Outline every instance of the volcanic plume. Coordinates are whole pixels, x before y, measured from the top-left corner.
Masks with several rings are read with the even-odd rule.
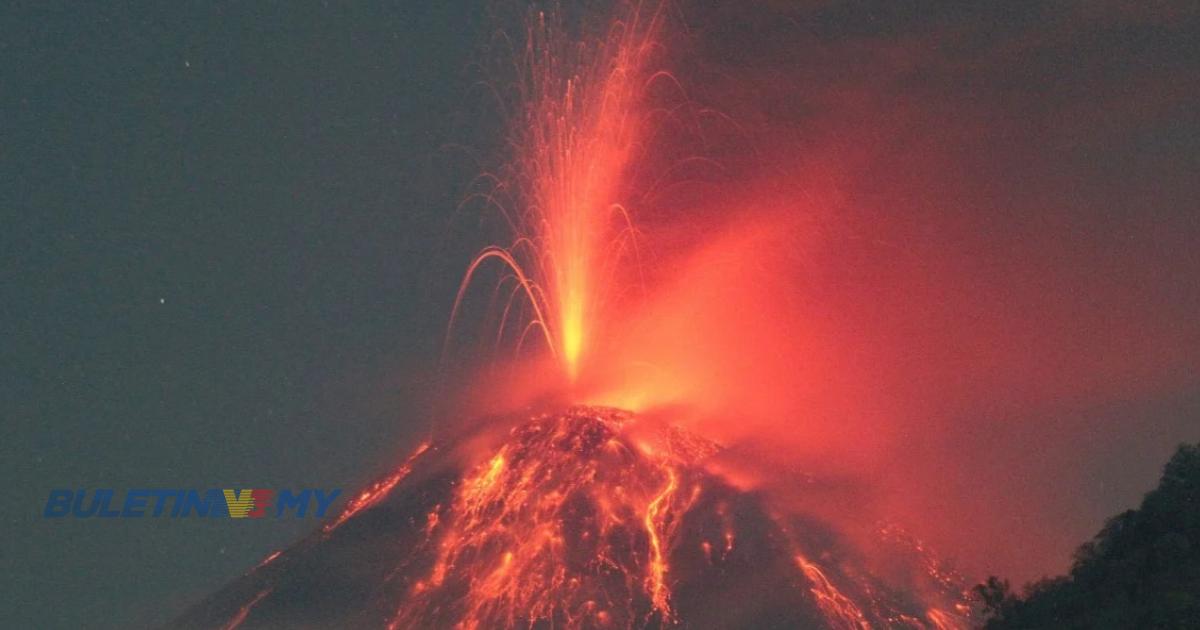
[[[720,446],[674,427],[610,408],[579,406],[517,420],[497,419],[487,426],[510,428],[497,434],[477,433],[421,446],[401,466],[351,499],[343,512],[306,540],[269,558],[177,621],[186,628],[334,627],[349,628],[423,628],[427,627],[698,628],[948,628],[965,626],[968,608],[962,597],[962,584],[914,541],[892,526],[879,529],[874,543],[894,564],[884,570],[816,517],[778,510],[761,494],[740,490],[709,470],[724,456]]]

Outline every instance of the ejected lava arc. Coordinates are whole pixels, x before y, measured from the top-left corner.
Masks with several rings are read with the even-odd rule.
[[[634,277],[629,267],[636,254],[635,232],[623,177],[644,142],[650,116],[643,110],[647,85],[670,76],[652,66],[664,8],[661,4],[630,7],[595,40],[577,43],[565,39],[558,15],[539,12],[529,18],[520,59],[521,75],[517,82],[518,99],[507,142],[513,155],[502,171],[480,179],[490,187],[480,193],[490,211],[500,214],[511,232],[511,242],[486,247],[470,264],[457,295],[446,340],[451,341],[454,320],[481,267],[490,264],[503,266],[502,287],[510,285],[498,326],[501,336],[507,329],[515,300],[522,299],[530,316],[516,326],[519,348],[533,332],[544,341],[545,350],[555,357],[568,379],[575,382],[593,349],[616,287]]]
[[[476,291],[495,296],[496,327],[487,337],[520,353],[545,354],[561,377],[563,408],[513,403],[520,410],[495,409],[489,422],[467,422],[418,448],[383,477],[351,496],[348,506],[311,537],[269,559],[179,620],[183,627],[269,627],[293,625],[406,628],[738,628],[946,628],[964,626],[969,613],[958,577],[897,527],[873,527],[868,542],[841,537],[834,526],[725,474],[740,455],[685,424],[679,412],[654,410],[654,403],[679,404],[680,381],[688,377],[657,364],[655,381],[627,376],[643,368],[622,365],[621,335],[608,334],[624,325],[626,296],[641,274],[637,238],[638,203],[630,177],[657,138],[658,122],[678,115],[647,97],[658,84],[684,89],[661,62],[667,5],[652,2],[624,4],[600,25],[568,29],[566,16],[554,11],[530,14],[516,53],[515,101],[508,113],[507,162],[479,179],[483,188],[474,195],[509,228],[510,240],[485,247],[468,265],[454,300],[445,343],[452,347],[461,315]],[[881,568],[873,553],[911,559]],[[600,403],[638,400],[640,409],[619,409]],[[592,381],[596,372],[624,377]],[[674,318],[655,325],[670,329]]]

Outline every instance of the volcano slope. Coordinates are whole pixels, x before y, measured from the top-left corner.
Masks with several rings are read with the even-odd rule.
[[[268,559],[184,614],[171,627],[196,628],[862,628],[874,627],[935,628],[966,627],[968,620],[961,584],[908,538],[884,528],[877,542],[892,567],[885,571],[815,518],[775,511],[763,494],[737,489],[705,465],[722,450],[716,444],[674,428],[654,425],[626,412],[599,407],[575,407],[507,424],[511,430],[421,446],[403,465],[354,496],[342,512],[306,539]]]

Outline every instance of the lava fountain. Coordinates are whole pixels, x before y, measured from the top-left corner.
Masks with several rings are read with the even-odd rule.
[[[531,331],[537,331],[572,383],[577,379],[596,334],[626,253],[636,252],[635,233],[628,206],[622,201],[626,171],[640,146],[647,123],[642,101],[648,85],[670,75],[650,70],[664,7],[633,5],[597,40],[574,44],[564,38],[560,15],[537,12],[528,22],[518,84],[517,113],[510,122],[508,144],[515,154],[502,172],[482,177],[492,187],[476,195],[502,216],[512,235],[511,243],[486,247],[469,265],[456,298],[447,337],[449,343],[457,314],[482,265],[497,262],[508,271],[499,284],[512,283],[498,327],[501,335],[507,329],[514,299],[523,298],[532,316],[518,325],[520,346]]]

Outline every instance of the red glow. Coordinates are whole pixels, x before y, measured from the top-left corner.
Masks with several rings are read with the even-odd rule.
[[[1157,277],[1156,254],[1111,255],[1120,243],[1082,239],[1076,199],[1013,197],[1012,225],[998,227],[986,210],[993,201],[992,171],[975,162],[975,120],[942,120],[937,111],[873,109],[871,86],[833,84],[812,99],[802,99],[806,84],[756,76],[778,100],[815,101],[829,109],[802,131],[770,120],[736,77],[713,88],[761,160],[749,161],[734,148],[714,157],[735,174],[712,196],[688,188],[695,182],[658,177],[689,191],[673,219],[661,190],[634,189],[629,170],[673,173],[680,163],[709,156],[681,149],[648,156],[646,146],[668,135],[648,96],[649,86],[668,76],[655,66],[663,32],[661,8],[631,9],[600,35],[574,44],[557,31],[559,19],[538,14],[531,22],[522,54],[521,100],[509,140],[516,152],[511,169],[488,177],[518,191],[512,204],[485,194],[512,227],[512,241],[483,251],[469,267],[456,300],[456,314],[484,266],[499,263],[521,307],[505,301],[497,334],[521,348],[540,337],[565,385],[533,360],[507,366],[497,408],[513,408],[543,396],[626,409],[679,422],[719,443],[755,449],[746,462],[721,462],[727,478],[743,488],[768,488],[779,499],[861,528],[887,516],[915,526],[927,540],[961,559],[969,571],[1028,576],[1063,569],[1069,549],[1095,525],[1070,532],[1061,524],[1062,500],[1037,481],[1057,476],[1054,448],[1035,453],[1017,443],[1024,439],[1075,449],[1093,406],[1176,389],[1195,375],[1197,327],[1185,300],[1167,300],[1176,288]],[[812,497],[772,482],[781,467],[854,486],[836,497]],[[1128,218],[1128,232],[1152,243],[1176,242]],[[1043,535],[1013,542],[1011,532],[1036,518]],[[707,558],[719,557],[735,538],[700,547]],[[948,150],[955,133],[967,135],[967,144]],[[1048,160],[1037,155],[1014,155],[1009,162]],[[1007,452],[988,439],[1008,435]],[[936,608],[921,623],[942,624]],[[1008,547],[984,550],[981,538]],[[1174,306],[1155,310],[1154,299]]]
[[[817,375],[819,326],[808,327],[780,297],[790,282],[778,273],[804,252],[803,219],[825,208],[794,206],[790,199],[756,199],[752,207],[735,204],[732,217],[691,252],[672,252],[644,295],[626,290],[646,271],[635,257],[634,228],[626,176],[639,147],[652,132],[645,90],[657,78],[671,75],[651,71],[650,60],[660,28],[660,6],[647,12],[635,4],[597,40],[568,46],[553,19],[537,13],[528,28],[520,116],[513,124],[511,143],[517,151],[511,173],[486,178],[520,190],[513,209],[490,192],[484,195],[514,232],[510,244],[485,248],[470,264],[456,295],[451,329],[476,277],[486,263],[497,262],[506,270],[496,289],[513,284],[499,316],[498,338],[513,328],[518,353],[535,327],[565,376],[569,400],[646,412],[666,409],[672,422],[686,423],[721,441],[786,432],[788,444],[807,443],[825,449],[838,440],[869,454],[878,438],[868,433],[837,433],[822,415],[830,410],[805,407],[805,392],[828,382]],[[610,438],[599,461],[577,461],[582,444],[560,451],[553,443],[571,433],[568,427],[534,427],[541,433],[495,452],[464,480],[454,504],[428,514],[427,536],[444,526],[430,573],[415,583],[393,626],[436,620],[448,593],[466,586],[465,609],[452,618],[461,627],[479,627],[494,621],[560,619],[569,627],[604,625],[622,612],[585,598],[564,554],[567,533],[560,529],[567,494],[583,493],[598,512],[599,526],[585,546],[593,562],[626,571],[609,540],[634,535],[629,526],[638,522],[645,541],[644,574],[625,579],[640,582],[642,593],[621,604],[629,608],[642,595],[663,624],[672,621],[669,555],[678,519],[702,489],[681,487],[678,453],[631,435],[641,458],[628,459],[626,442]],[[845,627],[865,627],[866,615],[797,550],[795,559],[827,621]],[[723,561],[733,552],[737,536],[722,506],[720,539],[700,544],[707,563]],[[391,490],[398,477],[365,492],[337,523]],[[518,296],[528,305],[528,321],[513,324]],[[516,388],[505,387],[511,405],[520,403]]]

